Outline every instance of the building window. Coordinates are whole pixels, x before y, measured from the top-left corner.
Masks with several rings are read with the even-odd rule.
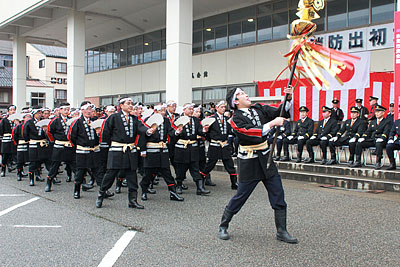
[[[204,90],[204,100],[219,100],[224,99],[226,98],[226,94],[227,92],[226,88],[212,88]]]
[[[142,101],[143,99],[143,98],[142,94],[138,94],[136,95],[131,95],[130,97],[133,101],[135,103],[140,102],[144,102]]]
[[[160,101],[160,93],[156,92],[158,93],[148,93],[144,94],[144,103],[149,104],[159,103]]]
[[[102,99],[101,97],[100,104],[101,106],[105,106],[112,105],[112,97],[103,97]]]
[[[46,95],[45,93],[37,92],[32,92],[31,95],[31,106],[37,106],[45,107],[46,105]]]
[[[349,27],[350,27],[362,25],[367,25],[369,22],[369,0],[348,0],[348,17],[349,23],[348,21]]]
[[[202,90],[193,90],[192,93],[192,97],[193,101],[201,101],[202,99]]]
[[[5,67],[12,68],[13,66],[13,61],[11,60],[3,60],[3,66]]]
[[[391,0],[371,0],[371,22],[373,23],[391,21],[389,20],[394,20],[394,13],[395,1]]]
[[[332,30],[344,28],[347,26],[347,0],[336,0],[332,1],[332,0],[327,2],[328,24],[328,30]]]
[[[9,103],[10,97],[9,99],[10,93],[8,92],[3,92],[5,91],[1,92],[0,93],[0,103]]]
[[[43,60],[39,60],[39,68],[45,68],[45,59],[41,59]]]
[[[59,89],[55,89],[55,98],[58,100],[66,100],[67,98],[67,90]]]
[[[67,63],[57,62],[56,63],[56,73],[62,73],[66,74],[67,72]]]

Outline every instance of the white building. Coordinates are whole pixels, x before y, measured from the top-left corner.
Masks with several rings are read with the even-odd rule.
[[[285,38],[289,31],[289,23],[295,19],[298,0],[273,0],[269,1],[249,0],[142,0],[21,0],[17,1],[3,0],[0,4],[0,38],[14,41],[14,89],[19,93],[14,95],[14,104],[22,101],[19,96],[26,95],[25,70],[26,42],[67,46],[68,56],[68,101],[77,106],[85,97],[100,105],[115,103],[119,96],[131,96],[146,103],[152,103],[168,99],[176,99],[180,104],[190,101],[205,103],[224,98],[228,87],[241,86],[251,95],[257,95],[254,81],[272,81],[287,64],[282,55],[290,50],[290,42]],[[386,72],[394,70],[394,54],[392,34],[395,5],[395,0],[327,0],[325,9],[319,13],[321,18],[315,21],[318,26],[318,36],[324,36],[327,45],[347,51],[370,51],[370,72]]]

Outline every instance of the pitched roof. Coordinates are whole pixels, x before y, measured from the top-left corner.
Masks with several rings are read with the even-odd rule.
[[[31,87],[48,87],[50,88],[53,87],[48,85],[42,81],[38,79],[27,79],[26,82],[26,86]]]
[[[38,50],[43,54],[46,56],[50,57],[61,58],[67,58],[67,48],[54,46],[50,46],[37,44],[32,44],[32,46]]]
[[[12,78],[12,73],[5,68],[4,67],[0,67],[0,87],[12,87],[13,83]]]

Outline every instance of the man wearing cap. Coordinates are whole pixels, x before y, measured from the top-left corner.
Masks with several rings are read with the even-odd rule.
[[[314,128],[314,121],[308,117],[309,109],[305,106],[301,106],[299,109],[300,115],[300,119],[296,123],[295,129],[290,135],[283,139],[284,157],[279,159],[282,161],[290,161],[289,154],[289,144],[297,144],[298,153],[296,162],[299,163],[302,161],[302,155],[304,147],[308,139],[312,136]]]
[[[369,111],[368,110],[365,106],[362,105],[363,101],[364,100],[359,98],[357,99],[356,100],[356,106],[360,111],[360,118],[363,120],[368,120]]]
[[[167,185],[170,195],[170,200],[183,201],[184,199],[177,194],[175,180],[171,174],[169,156],[167,145],[169,139],[175,136],[175,130],[171,125],[169,119],[165,117],[166,104],[159,104],[154,107],[154,113],[163,115],[163,121],[158,127],[155,123],[156,129],[152,135],[146,135],[146,144],[145,148],[141,153],[144,157],[144,164],[145,174],[140,184],[142,191],[142,195],[141,199],[144,201],[148,200],[147,193],[155,193],[155,189],[150,191],[149,187],[156,175],[160,173]],[[145,119],[145,123],[150,119],[150,117]],[[152,127],[152,124],[147,126]]]
[[[343,110],[339,108],[339,100],[336,98],[335,97],[332,101],[332,109],[331,118],[335,120],[339,123],[343,120],[344,116]]]
[[[128,208],[144,209],[144,207],[137,202],[137,193],[138,185],[137,178],[138,156],[138,150],[141,145],[140,142],[144,142],[144,138],[139,137],[145,134],[150,135],[156,130],[146,127],[137,117],[130,114],[133,109],[133,102],[131,98],[121,98],[118,102],[119,112],[111,115],[102,126],[100,142],[105,142],[110,145],[107,162],[107,170],[100,186],[96,203],[96,208],[101,208],[105,197],[106,192],[112,185],[119,172],[124,171],[128,185]]]
[[[51,109],[46,107],[42,109],[42,118],[40,119],[49,119],[49,118],[51,114]]]
[[[313,146],[320,145],[322,152],[322,158],[321,165],[327,164],[327,147],[329,143],[329,139],[335,136],[338,130],[338,124],[336,120],[331,117],[332,109],[324,105],[322,108],[323,115],[323,119],[319,121],[316,129],[313,135],[306,143],[307,150],[309,154],[309,158],[304,163],[314,163],[314,157]]]
[[[399,119],[394,122],[389,135],[389,139],[387,144],[386,147],[386,152],[389,158],[390,164],[390,166],[386,169],[389,170],[395,170],[396,168],[396,164],[394,154],[394,150],[400,150],[400,119]],[[399,114],[400,112],[400,105],[399,107]]]
[[[350,167],[361,167],[361,155],[364,148],[376,147],[376,162],[375,169],[381,169],[381,161],[383,153],[383,149],[385,148],[392,125],[389,119],[384,118],[384,116],[386,109],[385,107],[378,105],[377,104],[374,108],[376,119],[370,121],[368,128],[364,134],[358,140],[355,148],[356,160]]]
[[[182,189],[183,182],[186,176],[186,172],[189,171],[197,187],[196,194],[199,195],[206,195],[210,193],[210,191],[205,189],[203,183],[203,179],[200,173],[199,164],[199,148],[197,140],[197,136],[204,136],[206,131],[208,130],[208,127],[202,127],[199,119],[193,116],[194,110],[194,103],[187,103],[183,105],[184,115],[189,117],[189,123],[183,126],[181,125],[175,130],[175,134],[177,141],[175,144],[175,153],[174,158],[177,168],[176,178],[177,184],[177,192],[181,194],[183,187]]]
[[[14,143],[17,147],[17,181],[21,181],[23,177],[28,176],[23,173],[23,171],[24,163],[29,162],[28,146],[28,142],[25,141],[22,134],[22,128],[25,122],[33,118],[31,113],[23,113],[22,115],[21,113],[22,119],[22,120],[12,131],[12,138],[14,142]]]
[[[79,118],[72,122],[71,126],[69,128],[67,137],[69,142],[72,144],[75,149],[76,173],[74,181],[74,199],[80,199],[81,187],[84,192],[94,187],[93,185],[87,184],[83,184],[84,180],[84,174],[90,169],[98,185],[101,184],[100,169],[100,156],[99,139],[94,128],[90,126],[91,121],[90,118],[95,106],[88,101],[82,101],[80,110],[82,114]]]
[[[275,212],[275,222],[277,230],[276,238],[281,241],[289,243],[298,243],[297,239],[293,237],[288,233],[286,228],[287,214],[287,205],[284,199],[284,192],[281,181],[281,178],[273,161],[267,166],[269,156],[269,152],[267,140],[267,133],[274,127],[281,127],[286,119],[280,116],[281,108],[285,108],[284,117],[290,117],[289,111],[291,106],[292,88],[283,90],[288,95],[285,107],[282,104],[279,108],[258,104],[252,105],[248,96],[244,91],[239,88],[232,88],[227,95],[227,101],[234,112],[230,123],[239,140],[238,169],[238,187],[236,195],[229,202],[224,211],[219,228],[219,238],[225,240],[230,239],[227,230],[230,222],[233,216],[238,213],[257,185],[261,181],[267,189],[270,203]]]
[[[24,123],[22,129],[22,133],[25,141],[29,142],[29,172],[30,186],[34,186],[35,176],[36,173],[36,181],[45,181],[38,175],[41,162],[45,159],[47,160],[48,155],[45,153],[48,142],[46,138],[46,135],[42,127],[35,125],[39,122],[42,115],[41,106],[33,106],[32,112],[33,118]]]
[[[369,99],[370,104],[371,108],[368,116],[368,120],[371,121],[375,120],[376,119],[375,112],[375,108],[376,108],[378,104],[377,105],[378,98],[373,96],[370,96]]]
[[[366,121],[360,118],[360,111],[357,107],[353,106],[350,110],[351,114],[351,119],[345,121],[345,122],[341,128],[338,132],[335,137],[331,138],[329,141],[329,146],[331,155],[331,159],[326,163],[329,165],[337,164],[336,155],[336,147],[346,145],[353,146],[355,147],[357,139],[364,133],[367,127]],[[349,160],[349,164],[352,164],[354,161],[354,153],[350,155]],[[354,151],[354,149],[350,149],[350,151]]]
[[[232,129],[228,121],[230,119],[224,116],[226,105],[225,101],[221,101],[216,104],[216,113],[210,118],[215,118],[215,122],[210,126],[208,131],[206,135],[210,142],[207,155],[207,161],[206,166],[202,175],[206,178],[214,168],[218,160],[222,160],[224,166],[226,170],[230,176],[231,185],[231,189],[236,190],[237,188],[237,175],[236,171],[231,154],[232,154],[231,148],[228,143],[228,136],[232,133]]]
[[[394,103],[390,103],[389,110],[389,111],[386,117],[388,119],[392,122],[393,125],[394,121]]]
[[[176,109],[177,105],[175,101],[173,100],[169,100],[167,103],[166,116],[170,121],[172,126],[174,125],[173,123],[179,116],[180,115],[176,113]],[[177,172],[176,164],[174,158],[175,154],[174,152],[175,144],[175,140],[174,138],[169,141],[172,141],[168,143],[168,148],[170,161],[172,166],[173,166],[175,173]],[[182,185],[182,189],[185,189],[186,191],[187,187],[183,185]]]
[[[5,177],[6,169],[7,165],[11,164],[12,160],[14,156],[17,152],[16,147],[13,142],[12,139],[12,130],[15,126],[14,122],[9,120],[8,117],[16,113],[16,109],[17,109],[15,105],[11,105],[7,107],[7,116],[1,120],[0,125],[0,135],[2,136],[1,147],[2,162],[1,167],[1,177]],[[8,170],[11,171],[10,167]]]

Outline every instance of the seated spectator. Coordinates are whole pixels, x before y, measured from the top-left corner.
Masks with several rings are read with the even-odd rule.
[[[290,135],[291,134],[291,130],[290,123],[288,120],[284,122],[284,124],[280,127],[280,131],[279,134],[277,138],[276,148],[277,156],[273,158],[275,159],[273,160],[279,160],[280,158],[282,148],[283,144],[283,139]],[[267,138],[268,136],[268,143],[270,147],[274,139],[277,128],[275,127],[268,133]]]
[[[394,150],[400,150],[400,119],[399,119],[394,122],[394,123],[391,129],[388,142],[386,146],[386,152],[389,158],[390,164],[390,166],[386,169],[389,170],[395,170],[396,166],[394,154]],[[399,107],[399,113],[400,111],[400,105]]]

